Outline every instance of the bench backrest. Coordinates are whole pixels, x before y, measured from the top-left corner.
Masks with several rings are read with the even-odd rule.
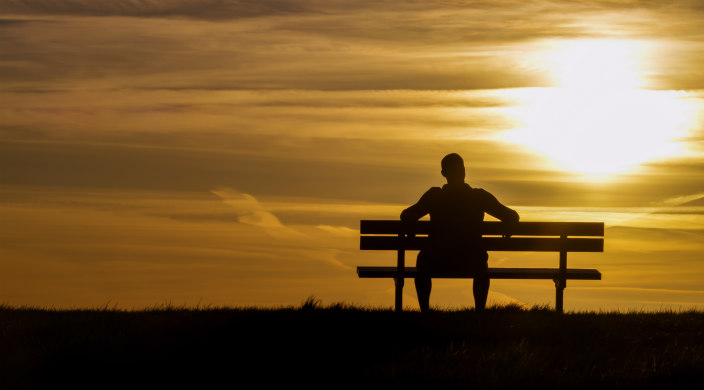
[[[501,222],[487,221],[480,225],[479,231],[482,235],[481,244],[487,251],[526,251],[571,252],[604,252],[603,244],[604,226],[603,222],[520,222],[509,226]],[[403,222],[399,220],[362,220],[360,227],[360,250],[421,250],[428,242],[428,235],[432,228],[432,221],[425,221]],[[503,234],[511,234],[511,238],[503,238]]]

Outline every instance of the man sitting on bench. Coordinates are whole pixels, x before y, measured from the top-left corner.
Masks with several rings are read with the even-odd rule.
[[[429,235],[430,245],[418,254],[416,266],[417,272],[415,283],[420,309],[424,312],[429,311],[429,302],[432,285],[431,277],[438,274],[457,272],[466,272],[473,275],[473,291],[475,303],[475,310],[480,311],[485,308],[490,282],[488,275],[488,253],[478,245],[482,235],[478,231],[485,212],[506,223],[515,223],[519,221],[518,213],[502,204],[491,194],[483,189],[473,188],[465,183],[465,169],[463,159],[455,152],[444,157],[441,162],[441,173],[447,180],[447,184],[442,187],[433,187],[424,194],[417,203],[404,210],[399,218],[403,221],[415,221],[430,213],[433,229]]]

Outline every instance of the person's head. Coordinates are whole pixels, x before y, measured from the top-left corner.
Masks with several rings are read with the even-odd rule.
[[[461,156],[455,153],[452,153],[447,155],[442,159],[441,164],[441,174],[447,179],[448,183],[463,183],[465,178],[465,168],[463,160]]]

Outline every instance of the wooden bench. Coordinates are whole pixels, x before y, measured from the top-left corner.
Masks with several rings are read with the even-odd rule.
[[[559,252],[559,268],[488,268],[490,279],[552,279],[556,284],[556,312],[563,312],[563,293],[568,279],[585,280],[601,280],[601,273],[595,269],[567,269],[567,252],[603,252],[604,224],[587,222],[520,222],[511,226],[507,232],[507,224],[488,221],[481,224],[482,244],[487,251],[512,251]],[[397,267],[379,267],[361,266],[356,268],[359,278],[393,278],[395,282],[395,311],[402,311],[402,292],[405,278],[414,278],[416,274],[415,267],[405,267],[405,250],[421,250],[428,242],[428,234],[431,229],[431,221],[402,222],[398,220],[362,220],[360,228],[360,250],[397,250]],[[433,278],[472,278],[472,275],[455,272],[451,273],[433,275]],[[507,239],[504,234],[511,234]]]

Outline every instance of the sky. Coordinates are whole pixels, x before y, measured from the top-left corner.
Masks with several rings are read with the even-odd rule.
[[[356,266],[395,265],[395,254],[359,250],[360,219],[395,219],[430,187],[443,185],[439,160],[452,151],[465,157],[468,184],[488,190],[528,221],[584,221],[605,223],[605,252],[568,255],[568,267],[600,269],[602,281],[570,281],[565,292],[565,310],[704,310],[704,71],[704,6],[698,1],[500,1],[66,0],[4,0],[0,2],[0,304],[63,308],[108,307],[131,309],[159,306],[281,306],[298,304],[312,294],[325,303],[343,302],[371,307],[392,307],[393,281],[356,278]],[[551,281],[494,280],[488,304],[554,305],[554,287]],[[446,309],[472,306],[471,280],[435,280],[430,303]],[[491,252],[489,267],[558,267],[558,254]],[[417,309],[412,283],[406,283],[404,304]]]

